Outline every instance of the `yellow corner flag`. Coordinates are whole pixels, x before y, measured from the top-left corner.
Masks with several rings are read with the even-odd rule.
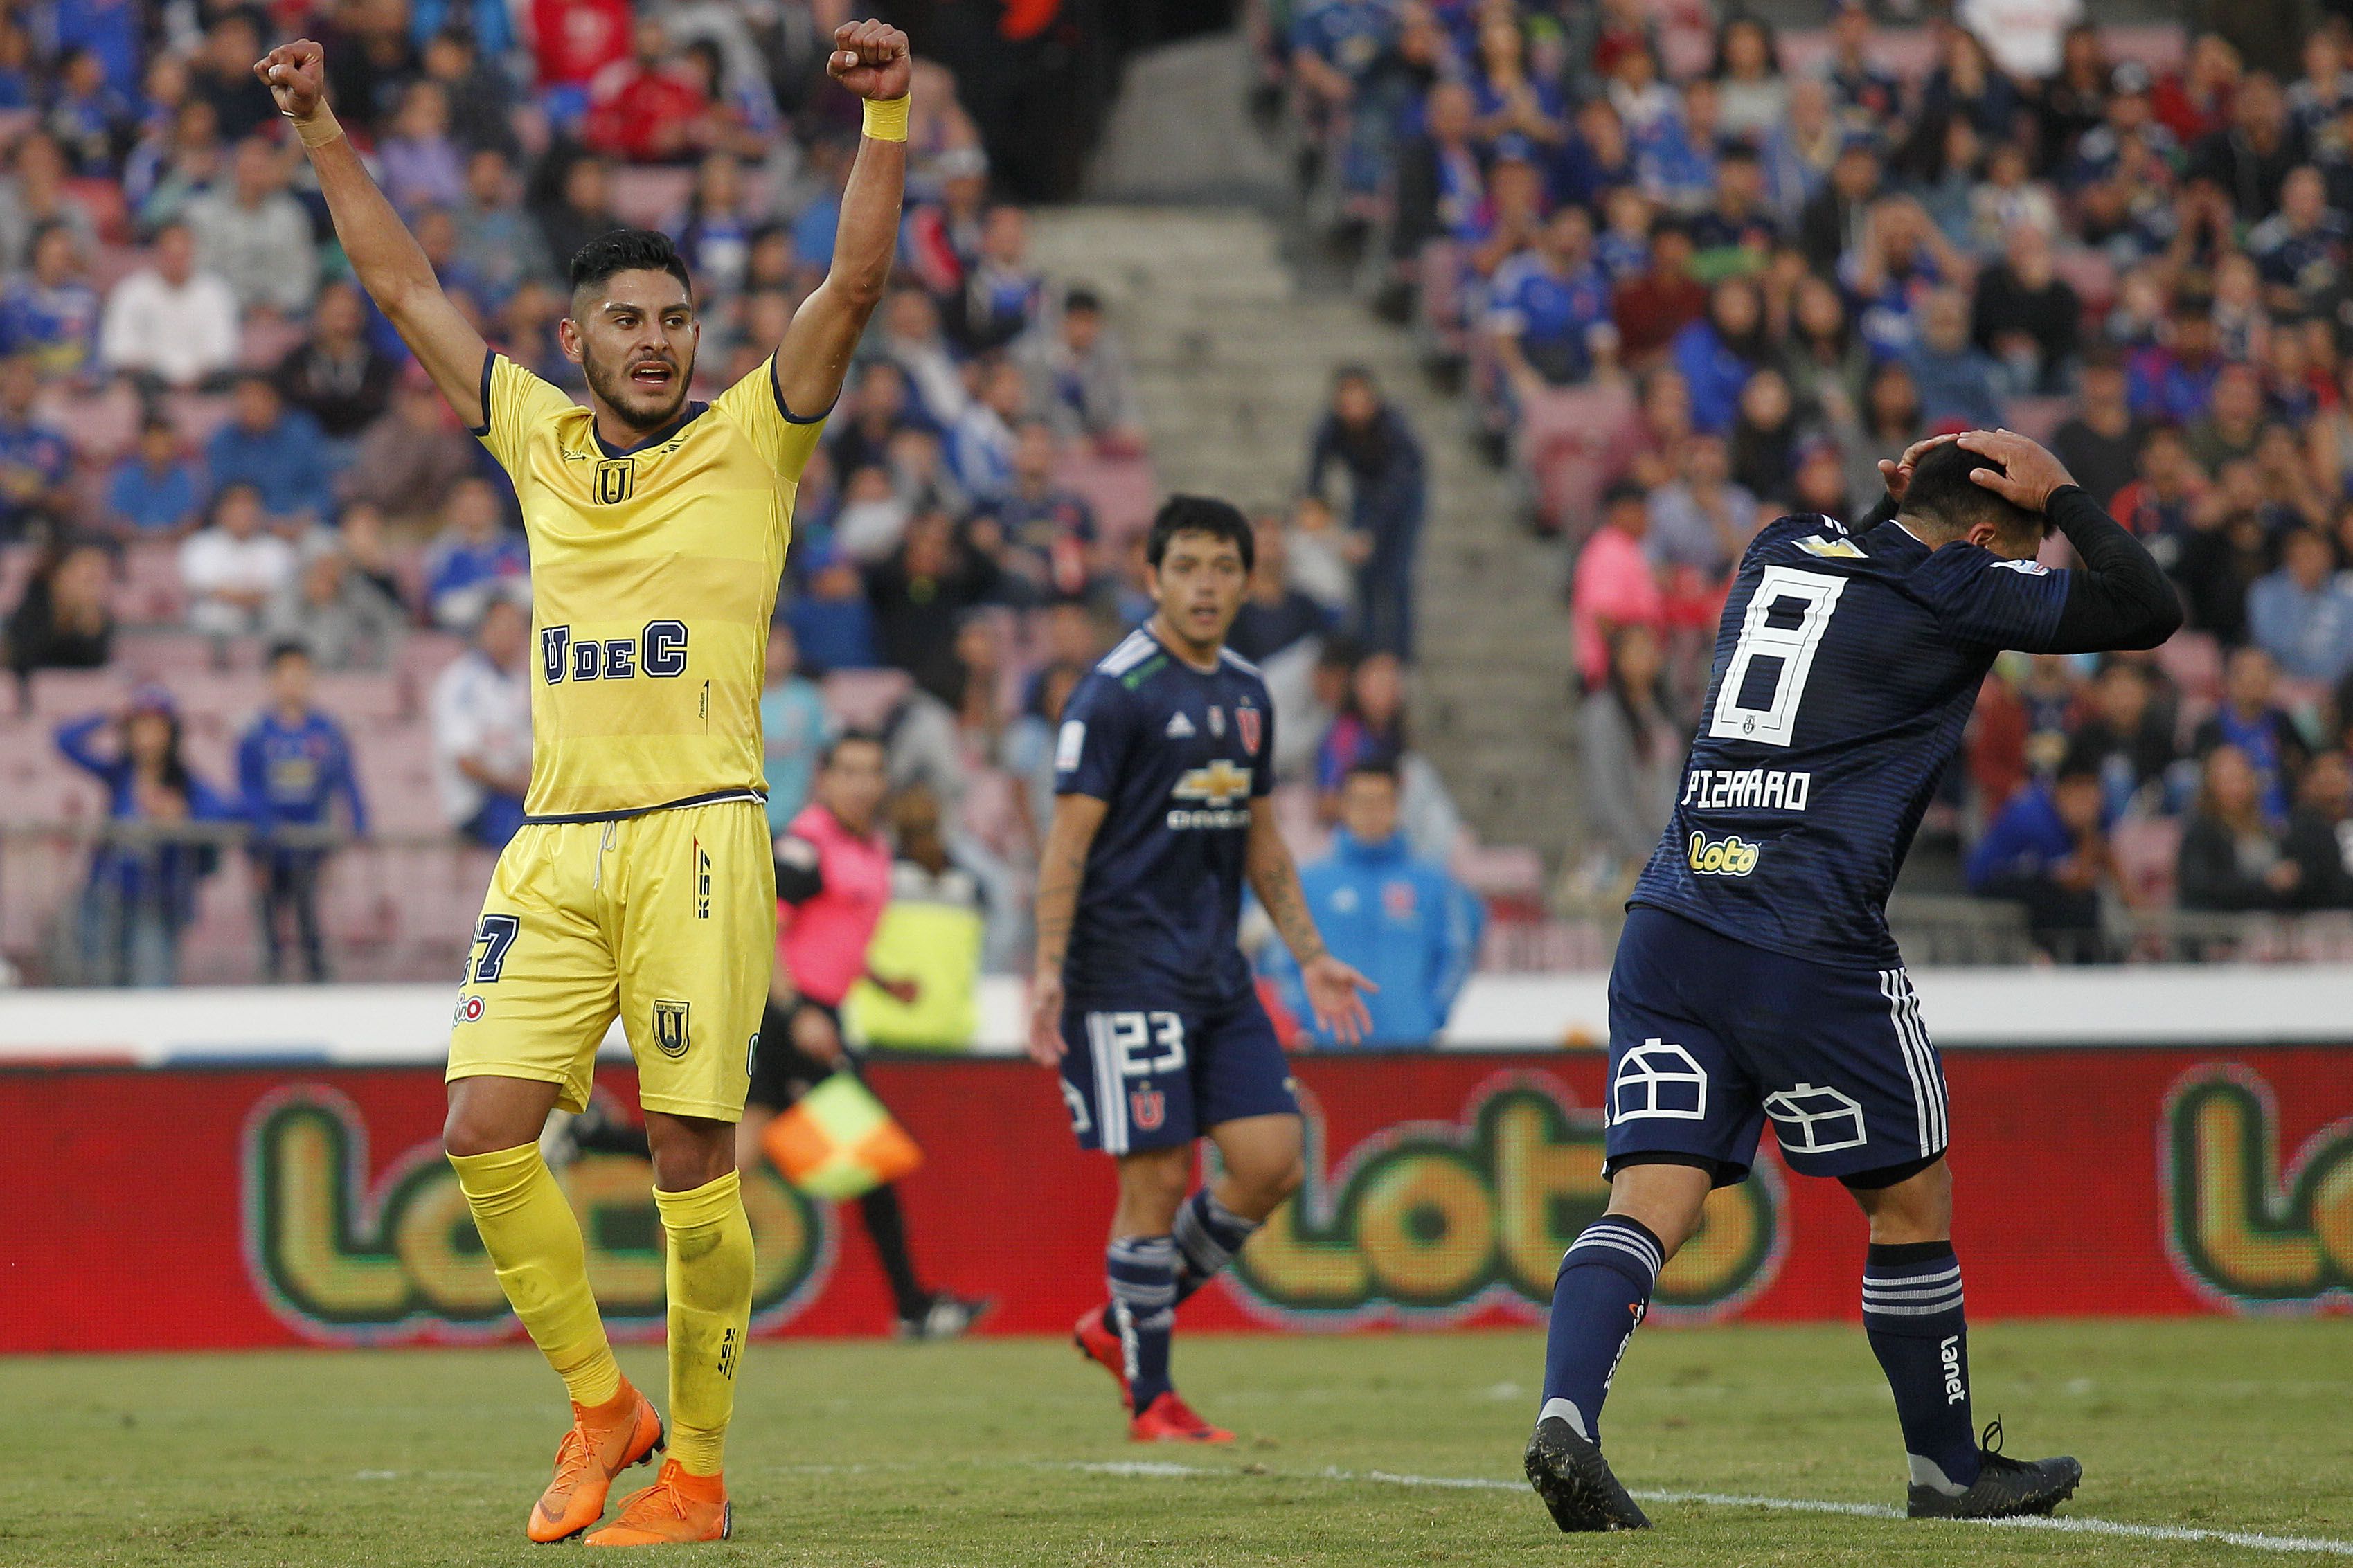
[[[845,1071],[831,1075],[769,1122],[762,1133],[763,1150],[790,1183],[803,1191],[828,1199],[847,1200],[912,1173],[923,1162],[921,1150],[880,1101],[854,1075]]]

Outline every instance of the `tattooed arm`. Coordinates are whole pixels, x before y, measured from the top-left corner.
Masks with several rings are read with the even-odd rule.
[[[1248,880],[1299,966],[1316,1026],[1344,1044],[1353,1045],[1367,1037],[1372,1023],[1362,994],[1377,991],[1377,987],[1327,950],[1314,923],[1293,862],[1271,815],[1261,801],[1251,816],[1245,865]]]
[[[1043,1066],[1058,1064],[1065,1051],[1060,1025],[1063,997],[1062,971],[1091,846],[1108,810],[1105,800],[1085,795],[1067,794],[1058,795],[1041,857],[1035,906],[1036,953],[1031,995],[1029,1054]]]

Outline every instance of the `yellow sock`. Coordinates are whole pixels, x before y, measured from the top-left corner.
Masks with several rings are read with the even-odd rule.
[[[716,1476],[722,1468],[725,1431],[733,1412],[733,1382],[748,1329],[754,1267],[754,1243],[736,1172],[686,1192],[654,1192],[668,1242],[666,1274],[670,1384],[669,1452],[688,1472]]]
[[[576,1218],[534,1143],[482,1154],[448,1156],[504,1292],[533,1342],[565,1382],[573,1399],[588,1407],[607,1404],[618,1392],[621,1375],[608,1343],[586,1274],[583,1240]]]

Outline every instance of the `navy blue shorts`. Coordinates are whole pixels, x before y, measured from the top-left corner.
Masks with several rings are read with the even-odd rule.
[[[1917,1000],[1904,971],[1832,966],[1787,956],[1740,942],[1662,910],[1636,906],[1625,923],[1609,981],[1610,1070],[1605,1150],[1609,1172],[1643,1155],[1689,1155],[1713,1163],[1719,1186],[1745,1178],[1766,1121],[1771,1120],[1787,1164],[1802,1173],[1837,1178],[1934,1160],[1947,1140],[1946,1089],[1940,1062],[1921,1021]]]
[[[1115,1155],[1186,1144],[1220,1123],[1253,1116],[1300,1112],[1288,1064],[1271,1022],[1253,992],[1247,992],[1207,1012],[1070,1004],[1063,1012],[1062,1090],[1080,1145]]]

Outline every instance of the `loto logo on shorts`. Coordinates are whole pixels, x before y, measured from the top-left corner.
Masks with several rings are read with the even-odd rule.
[[[655,1044],[664,1056],[672,1059],[681,1058],[687,1052],[690,1045],[689,1004],[683,1001],[658,1000],[652,1004],[651,1021]]]
[[[486,1005],[483,998],[478,994],[466,994],[460,995],[454,1009],[453,1025],[460,1025],[479,1021],[486,1013]]]
[[[1756,868],[1762,847],[1733,834],[1721,840],[1710,840],[1695,830],[1690,836],[1686,848],[1689,868],[1695,873],[1707,876],[1746,877]]]

